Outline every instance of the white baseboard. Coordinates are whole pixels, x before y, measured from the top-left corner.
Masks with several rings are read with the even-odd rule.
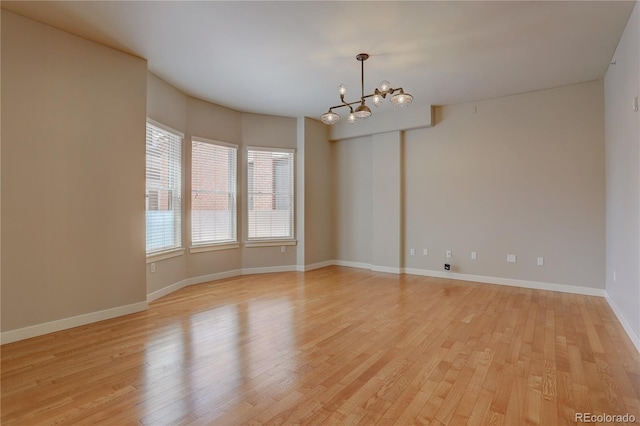
[[[402,273],[484,283],[554,291],[605,297],[635,346],[640,352],[640,340],[615,304],[604,289],[597,289],[585,287],[504,278],[462,274],[458,273],[408,268],[402,268],[388,267],[357,262],[338,260],[330,260],[308,265],[288,265],[268,267],[246,268],[189,278],[170,285],[162,289],[150,293],[147,297],[148,301],[105,310],[0,333],[0,343],[4,344],[70,328],[145,310],[148,308],[148,303],[174,292],[186,286],[199,284],[237,276],[279,272],[308,271],[333,265],[364,269],[381,272],[400,274]]]
[[[335,264],[333,260],[329,260],[329,261],[320,262],[312,264],[306,265],[297,265],[297,271],[302,272],[304,272],[322,268],[334,265]]]
[[[288,272],[297,271],[297,265],[284,265],[282,266],[265,267],[249,268],[242,268],[242,275],[247,275],[260,274],[280,272]]]
[[[356,262],[347,261],[339,260],[333,260],[333,265],[339,266],[350,267],[354,268],[367,269],[371,270],[372,265],[371,264]]]
[[[149,307],[146,301],[90,313],[53,321],[4,332],[0,334],[0,344],[4,344],[26,339],[58,331],[72,328],[125,315],[143,311]]]
[[[376,265],[371,265],[371,270],[375,272],[391,273],[396,274],[401,274],[405,272],[403,268],[395,267],[391,267]]]
[[[147,297],[147,302],[151,302],[169,294],[181,289],[187,285],[187,281],[186,279],[170,285],[161,289],[148,294]]]
[[[186,286],[195,285],[207,282],[230,278],[242,275],[242,269],[237,269],[233,270],[217,273],[200,276],[189,278],[185,280]]]
[[[606,293],[604,289],[598,289],[594,288],[560,284],[496,277],[483,276],[477,275],[463,274],[452,272],[427,270],[410,268],[405,268],[404,272],[408,274],[434,277],[477,282],[526,288],[541,290],[545,290],[569,293],[604,297]]]
[[[635,332],[632,327],[608,293],[609,292],[605,292],[605,297],[608,303],[630,339],[638,351],[640,353],[640,337]]]

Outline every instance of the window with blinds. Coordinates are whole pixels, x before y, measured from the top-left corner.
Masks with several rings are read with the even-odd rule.
[[[191,225],[192,246],[202,245],[237,242],[236,209],[236,181],[237,159],[237,146],[199,138],[192,138]]]
[[[181,205],[182,201],[181,192],[181,146],[183,135],[149,119],[146,126],[146,249],[147,255],[155,254],[181,247]]]
[[[269,148],[257,148],[253,147],[248,149],[247,155],[248,211],[248,240],[294,239],[294,151]]]

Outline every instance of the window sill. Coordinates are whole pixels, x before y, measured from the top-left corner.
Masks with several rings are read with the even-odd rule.
[[[241,244],[237,243],[229,243],[211,244],[207,245],[195,246],[190,247],[189,252],[192,253],[198,253],[214,251],[225,250],[239,248]]]
[[[297,245],[297,240],[257,240],[255,241],[245,241],[244,246],[247,248],[263,247],[286,246],[293,246]]]
[[[167,251],[156,253],[149,255],[147,255],[146,260],[147,264],[154,262],[163,260],[175,257],[182,256],[184,253],[184,248],[180,248]]]

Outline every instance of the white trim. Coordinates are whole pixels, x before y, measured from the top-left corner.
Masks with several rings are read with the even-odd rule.
[[[585,295],[604,297],[606,292],[602,289],[569,285],[540,282],[506,278],[482,276],[478,275],[463,274],[451,272],[427,270],[410,268],[405,268],[405,273],[409,274],[434,277],[477,282],[490,284],[511,286],[541,290],[545,290]]]
[[[148,294],[147,297],[147,302],[151,302],[169,294],[179,290],[183,288],[187,285],[187,280],[183,280],[176,283],[170,285],[161,289]]]
[[[154,120],[148,117],[147,116],[146,122],[154,126],[166,131],[174,134],[178,136],[182,139],[184,139],[184,133],[174,129],[168,126]]]
[[[297,240],[286,239],[288,240],[265,240],[245,241],[244,246],[247,248],[265,247],[280,246],[293,246],[297,245]]]
[[[148,309],[148,303],[188,286],[244,275],[248,275],[279,272],[308,271],[333,265],[400,274],[402,273],[492,284],[587,295],[605,297],[610,306],[634,345],[640,353],[640,338],[633,330],[631,326],[605,290],[585,287],[494,277],[481,276],[421,269],[388,267],[357,262],[338,260],[331,260],[308,265],[288,265],[238,269],[196,277],[188,278],[148,294],[147,301],[86,314],[0,333],[0,344],[9,343],[87,324],[117,317]]]
[[[611,308],[636,349],[640,352],[640,337],[636,334],[631,325],[624,316],[609,294],[609,293],[605,291],[605,298]]]
[[[265,267],[249,268],[242,268],[242,275],[247,275],[260,274],[280,272],[288,272],[297,271],[296,265],[284,265],[280,266]]]
[[[237,152],[238,148],[238,145],[220,141],[205,138],[196,136],[192,136],[191,139],[192,141],[199,142],[207,143],[209,144],[223,146],[229,148],[235,149]]]
[[[189,247],[189,253],[198,253],[214,251],[233,249],[239,248],[240,244],[237,242],[233,243],[227,243],[209,244]]]
[[[189,278],[185,280],[187,286],[194,285],[224,279],[230,278],[242,275],[242,270],[238,269],[217,273],[200,276]]]
[[[375,272],[391,273],[396,274],[400,274],[404,273],[404,268],[395,267],[391,267],[375,265],[371,265],[371,270]]]
[[[330,260],[326,261],[305,265],[297,265],[297,271],[300,272],[304,272],[322,268],[334,265],[336,261]]]
[[[295,154],[297,149],[293,148],[286,148],[268,147],[264,146],[260,147],[254,146],[246,146],[246,150],[244,151],[254,151],[271,152],[275,152],[290,153]]]
[[[80,326],[113,318],[138,312],[146,310],[149,304],[145,301],[85,314],[44,323],[4,332],[0,333],[0,344],[5,344],[34,337]]]
[[[180,256],[184,255],[185,248],[179,248],[166,251],[148,255],[147,254],[146,261],[147,264],[168,259],[171,258]]]
[[[333,263],[334,265],[339,266],[350,267],[354,268],[367,269],[371,270],[372,265],[364,263],[347,261],[339,260],[334,260]]]

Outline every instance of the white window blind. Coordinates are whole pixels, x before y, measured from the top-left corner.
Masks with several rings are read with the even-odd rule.
[[[192,174],[191,215],[192,245],[202,245],[237,241],[236,212],[236,188],[237,146],[222,143],[198,138],[192,138]]]
[[[146,132],[146,251],[148,255],[182,247],[181,237],[181,149],[182,135],[147,121]]]
[[[290,150],[276,150],[264,148],[249,148],[247,156],[248,188],[248,240],[284,239],[294,239],[294,152]]]

